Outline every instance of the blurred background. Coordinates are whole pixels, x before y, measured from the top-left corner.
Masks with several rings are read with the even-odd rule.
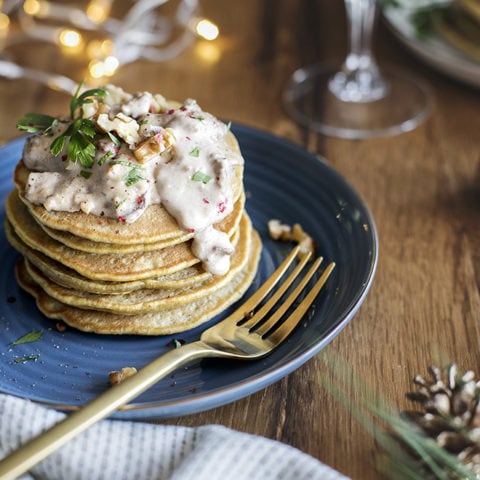
[[[287,76],[287,70],[281,71],[282,56],[277,57],[273,66],[273,50],[286,48],[294,30],[288,25],[274,26],[278,3],[266,1],[220,2],[190,0],[152,1],[128,1],[102,0],[68,1],[30,0],[3,2],[0,17],[0,31],[2,50],[0,69],[0,108],[2,112],[20,113],[31,109],[32,92],[41,92],[42,98],[35,97],[35,109],[47,113],[58,114],[64,111],[67,97],[60,89],[68,89],[81,80],[90,85],[99,85],[111,82],[119,85],[128,91],[145,90],[161,93],[169,98],[183,100],[186,94],[196,99],[208,110],[208,100],[215,96],[216,114],[254,125],[259,124],[252,95],[253,90],[264,89],[265,104],[274,106],[271,97],[272,89]],[[13,120],[11,126],[1,133],[2,141],[17,136]],[[250,111],[235,115],[237,104],[252,103]],[[287,7],[294,10],[296,2],[288,2]],[[261,22],[249,22],[249,18],[260,18]],[[260,17],[252,10],[262,10]],[[278,28],[274,38],[269,35]],[[55,75],[67,77],[71,82]],[[45,83],[52,88],[45,89]],[[252,68],[257,72],[252,76]]]

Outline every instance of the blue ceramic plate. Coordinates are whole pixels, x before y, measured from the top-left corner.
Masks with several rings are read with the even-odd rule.
[[[374,222],[366,206],[351,188],[334,170],[319,159],[285,140],[247,127],[237,126],[232,129],[237,136],[246,161],[245,184],[247,195],[247,209],[264,243],[259,271],[253,287],[267,278],[285,254],[288,246],[272,241],[268,236],[266,226],[268,219],[277,218],[288,224],[299,223],[313,236],[327,261],[335,260],[337,267],[318,298],[312,312],[284,344],[263,360],[253,362],[204,360],[178,370],[143,394],[123,410],[114,414],[116,418],[133,419],[162,418],[189,414],[216,407],[240,399],[277,381],[303,364],[333,339],[351,319],[364,299],[373,279],[377,258],[377,238]],[[61,333],[55,329],[54,323],[39,313],[32,298],[17,286],[14,275],[14,266],[18,255],[8,244],[2,227],[0,234],[0,391],[8,393],[67,410],[83,404],[108,388],[108,372],[127,366],[141,367],[172,347],[172,338],[191,342],[200,336],[202,327],[174,336],[145,337],[141,336],[104,336],[79,332],[71,329]],[[1,147],[0,205],[12,187],[12,170],[22,154],[23,138]],[[31,331],[42,331],[39,341],[14,345],[14,341]],[[6,214],[1,206],[1,225]]]

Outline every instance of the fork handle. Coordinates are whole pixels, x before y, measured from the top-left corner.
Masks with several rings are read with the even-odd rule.
[[[106,417],[120,407],[136,397],[177,368],[199,358],[215,356],[211,349],[201,341],[197,341],[172,350],[159,357],[141,369],[134,375],[128,378],[123,382],[110,388],[51,428],[38,436],[30,440],[21,447],[0,461],[0,480],[15,479],[58,449],[70,440],[97,422]]]

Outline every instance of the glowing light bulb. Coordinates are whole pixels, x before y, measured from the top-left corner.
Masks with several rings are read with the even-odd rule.
[[[37,0],[25,0],[23,6],[24,12],[30,15],[35,15],[40,11],[41,7],[40,2]]]
[[[114,46],[112,41],[108,39],[104,40],[98,39],[92,39],[88,44],[86,49],[88,57],[91,59],[99,59],[104,58],[111,55],[113,51]]]
[[[94,23],[99,24],[103,23],[108,17],[110,9],[109,3],[104,0],[91,0],[88,5],[86,9],[86,14],[90,20]]]
[[[48,14],[50,6],[48,2],[43,0],[25,0],[23,4],[23,8],[26,14],[34,16],[44,17]]]
[[[104,62],[103,62],[99,60],[93,60],[89,63],[89,67],[88,67],[90,75],[94,78],[100,78],[104,76],[105,74],[105,69]]]
[[[112,40],[108,39],[101,41],[101,51],[102,51],[104,55],[111,55],[114,49],[114,43]]]
[[[86,49],[87,54],[90,59],[99,58],[102,56],[102,52],[101,47],[102,41],[97,39],[94,39],[89,42]]]
[[[60,32],[59,36],[59,40],[62,46],[70,48],[75,48],[80,46],[82,39],[80,33],[74,30],[65,29]]]
[[[0,13],[0,32],[2,32],[2,34],[8,30],[10,23],[10,18],[5,14],[1,12]]]
[[[119,60],[114,56],[109,56],[107,57],[106,57],[103,63],[104,65],[104,71],[106,76],[111,76],[115,73],[119,66]]]
[[[218,37],[219,33],[219,29],[217,25],[207,19],[201,19],[196,25],[195,30],[198,36],[210,41],[214,40]]]
[[[197,55],[204,61],[208,63],[213,64],[217,63],[220,59],[222,55],[221,51],[217,44],[205,41],[201,41],[196,44],[195,49]]]

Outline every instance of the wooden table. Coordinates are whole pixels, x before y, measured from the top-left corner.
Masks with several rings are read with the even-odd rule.
[[[326,353],[344,359],[352,369],[354,375],[345,377],[347,398],[358,405],[364,397],[366,389],[354,385],[353,378],[384,396],[398,410],[412,407],[404,394],[412,388],[412,376],[425,373],[428,365],[439,362],[439,353],[459,364],[460,368],[479,372],[480,295],[479,130],[480,93],[435,72],[412,57],[384,26],[380,26],[376,44],[378,61],[393,63],[416,72],[432,84],[436,107],[428,121],[412,132],[391,138],[357,141],[329,138],[301,129],[283,112],[280,97],[290,74],[297,67],[319,61],[340,60],[346,54],[346,38],[344,6],[337,0],[244,0],[240,2],[202,0],[204,14],[220,25],[221,35],[209,55],[201,42],[167,64],[140,62],[122,67],[111,81],[133,92],[139,89],[161,92],[169,98],[195,97],[203,107],[221,117],[272,132],[325,157],[365,199],[376,221],[380,243],[379,262],[375,281],[367,299],[349,326],[320,354],[283,380],[249,397],[226,406],[192,416],[169,420],[170,424],[197,425],[215,423],[279,440],[294,446],[357,480],[383,478],[375,469],[381,448],[354,418],[315,380],[318,372],[330,381],[336,381],[322,361]],[[14,121],[29,110],[57,114],[66,110],[68,98],[35,82],[0,80],[0,136],[4,142],[17,136]],[[37,52],[20,46],[16,54],[38,67],[66,73],[79,81],[84,74],[84,64],[39,47]]]

